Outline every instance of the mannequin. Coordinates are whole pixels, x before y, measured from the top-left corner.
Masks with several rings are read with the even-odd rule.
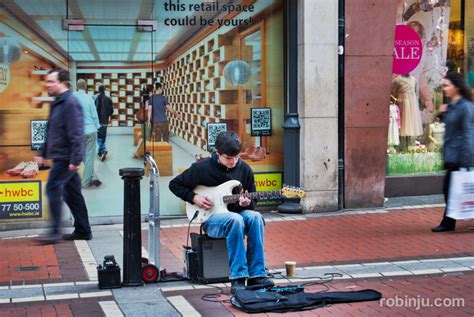
[[[417,137],[423,134],[422,121],[418,103],[418,98],[416,94],[417,88],[417,82],[415,78],[409,74],[403,74],[405,75],[395,77],[392,81],[392,94],[396,97],[398,101],[397,103],[400,108],[401,118],[400,134],[401,138],[400,146],[403,152],[411,145],[414,145],[416,138]]]
[[[396,153],[395,146],[398,146],[400,143],[399,131],[400,125],[400,112],[399,108],[396,104],[397,100],[394,96],[391,96],[391,99],[389,113],[389,118],[388,141],[388,153]]]

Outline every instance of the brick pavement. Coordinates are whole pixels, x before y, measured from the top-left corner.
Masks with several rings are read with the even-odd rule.
[[[35,242],[35,238],[0,239],[0,285],[6,285],[31,284],[51,282],[63,282],[87,279],[78,253],[72,241],[66,241],[53,245],[40,245]]]
[[[380,213],[345,215],[321,217],[309,217],[305,220],[297,221],[277,221],[267,222],[265,235],[265,247],[267,266],[271,268],[282,268],[286,260],[295,260],[299,266],[318,265],[341,263],[353,263],[377,261],[446,257],[455,256],[474,256],[474,232],[468,229],[474,225],[473,221],[459,221],[457,230],[453,232],[433,234],[429,229],[438,223],[442,216],[443,208],[420,208],[409,210],[394,210],[387,213]],[[174,256],[178,262],[182,263],[182,245],[186,244],[186,237],[187,227],[162,229],[161,242]],[[190,232],[198,232],[198,228],[192,227]]]
[[[113,297],[101,297],[100,299],[96,298],[86,299],[75,299],[41,302],[34,302],[11,304],[0,306],[0,316],[3,317],[71,317],[83,317],[102,316],[104,315],[102,309],[99,304],[99,301],[111,300]]]
[[[273,216],[268,218],[266,229],[266,255],[268,268],[281,268],[286,260],[295,260],[299,267],[317,265],[337,265],[349,263],[373,262],[474,256],[474,232],[468,229],[474,225],[473,221],[460,221],[456,232],[432,234],[430,228],[438,223],[442,214],[442,208],[418,208],[409,210],[394,210],[387,212],[365,214],[321,215],[309,215],[301,220],[279,221]],[[74,243],[69,241],[50,246],[37,245],[32,238],[0,239],[0,285],[28,284],[75,281],[87,281],[87,276]],[[442,274],[362,279],[337,280],[330,284],[332,289],[372,288],[383,291],[385,297],[389,298],[398,294],[443,297],[464,293],[472,294],[473,272],[457,272],[463,275]],[[174,227],[168,226],[161,229],[161,264],[168,272],[181,271],[183,266],[182,255],[182,245],[186,244],[187,227],[178,225]],[[426,315],[414,309],[380,307],[379,303],[357,303],[343,306],[339,305],[307,312],[303,316],[323,313],[328,316],[374,315]],[[182,295],[205,316],[242,315],[239,311],[221,304],[202,301],[201,296],[210,290],[165,292],[167,296]],[[35,314],[44,307],[46,316],[56,316],[51,309],[64,309],[64,301],[31,302],[27,305],[9,304],[0,306],[0,316],[29,316],[28,311],[22,311],[23,307],[36,306]],[[464,316],[473,311],[472,296],[466,296],[467,309],[451,310],[441,310],[448,315]],[[91,299],[89,316],[101,316],[98,299]],[[73,310],[83,299],[73,299],[68,302],[69,309],[74,316],[82,312]],[[40,266],[39,271],[21,272],[16,269],[20,266]],[[143,246],[147,244],[147,230],[142,230]],[[102,261],[103,253],[96,253],[96,261]],[[439,310],[425,310],[436,317]],[[198,232],[199,227],[192,227],[191,232]],[[100,242],[94,238],[94,244]]]
[[[334,281],[328,284],[328,291],[353,291],[365,289],[373,289],[382,293],[383,299],[379,301],[337,304],[312,310],[285,314],[285,316],[414,316],[472,316],[474,309],[474,273],[472,272],[427,276],[388,278],[378,278]],[[228,295],[222,295],[217,298],[217,302],[210,302],[202,300],[203,295],[208,294],[219,293],[219,290],[207,290],[179,291],[164,292],[166,296],[174,296],[181,295],[203,316],[277,316],[277,313],[255,314],[247,314],[237,309],[230,304]],[[308,286],[305,291],[310,292],[322,291],[326,289],[321,286]]]

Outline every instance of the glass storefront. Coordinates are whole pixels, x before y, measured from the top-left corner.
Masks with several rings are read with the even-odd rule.
[[[217,132],[229,129],[238,133],[243,143],[241,158],[249,164],[257,174],[257,190],[281,189],[283,164],[284,64],[283,0],[258,0],[249,6],[246,1],[230,1],[209,2],[156,0],[146,7],[123,2],[105,1],[94,3],[78,2],[79,8],[67,7],[67,1],[42,1],[42,5],[32,5],[26,0],[13,0],[14,4],[0,8],[3,18],[0,24],[0,44],[8,54],[1,55],[0,66],[0,186],[11,188],[19,184],[35,187],[35,200],[28,200],[42,206],[37,213],[16,213],[0,209],[0,219],[45,219],[47,204],[44,191],[48,171],[42,168],[29,174],[12,175],[6,172],[21,162],[30,162],[42,144],[51,99],[45,91],[43,80],[47,70],[55,67],[68,68],[74,80],[83,79],[87,82],[87,93],[93,96],[97,94],[99,85],[103,85],[114,106],[108,129],[106,142],[109,154],[106,161],[94,161],[95,171],[103,185],[83,190],[91,217],[120,216],[123,209],[122,192],[123,185],[117,170],[126,167],[143,167],[143,152],[145,148],[152,153],[157,161],[161,172],[160,200],[162,216],[184,214],[182,203],[168,191],[168,181],[198,159],[210,157]],[[157,141],[149,128],[142,125],[137,121],[136,115],[156,83],[161,83],[173,113],[169,114],[170,140],[165,144]],[[135,26],[140,19],[157,20],[157,28],[151,32]],[[142,210],[145,214],[148,203],[148,176],[142,182]],[[64,19],[82,20],[83,29],[64,28]],[[11,202],[11,197],[1,197],[2,206]],[[20,201],[27,201],[20,188]],[[18,12],[11,14],[13,8]]]
[[[414,175],[439,173],[443,172],[441,152],[443,144],[444,124],[439,121],[438,117],[440,104],[446,103],[441,88],[441,82],[446,70],[451,70],[464,73],[471,87],[474,81],[474,66],[472,62],[474,55],[474,40],[473,29],[474,3],[462,0],[399,0],[397,10],[397,24],[407,25],[417,32],[423,47],[421,59],[417,67],[409,73],[393,75],[392,88],[392,97],[389,103],[390,108],[387,153],[387,176]]]

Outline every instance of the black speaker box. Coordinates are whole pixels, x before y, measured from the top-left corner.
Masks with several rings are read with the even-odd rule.
[[[228,256],[226,244],[226,239],[213,239],[204,234],[191,233],[191,241],[192,249],[196,254],[198,256],[192,256],[188,257],[190,268],[197,267],[197,273],[194,280],[204,284],[209,283],[228,282],[230,273],[228,260]],[[197,260],[197,265],[192,264],[193,259]]]

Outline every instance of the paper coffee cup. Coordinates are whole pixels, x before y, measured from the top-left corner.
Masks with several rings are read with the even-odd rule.
[[[293,277],[295,274],[296,266],[296,262],[294,261],[286,261],[285,264],[286,269],[286,273],[287,277]]]

